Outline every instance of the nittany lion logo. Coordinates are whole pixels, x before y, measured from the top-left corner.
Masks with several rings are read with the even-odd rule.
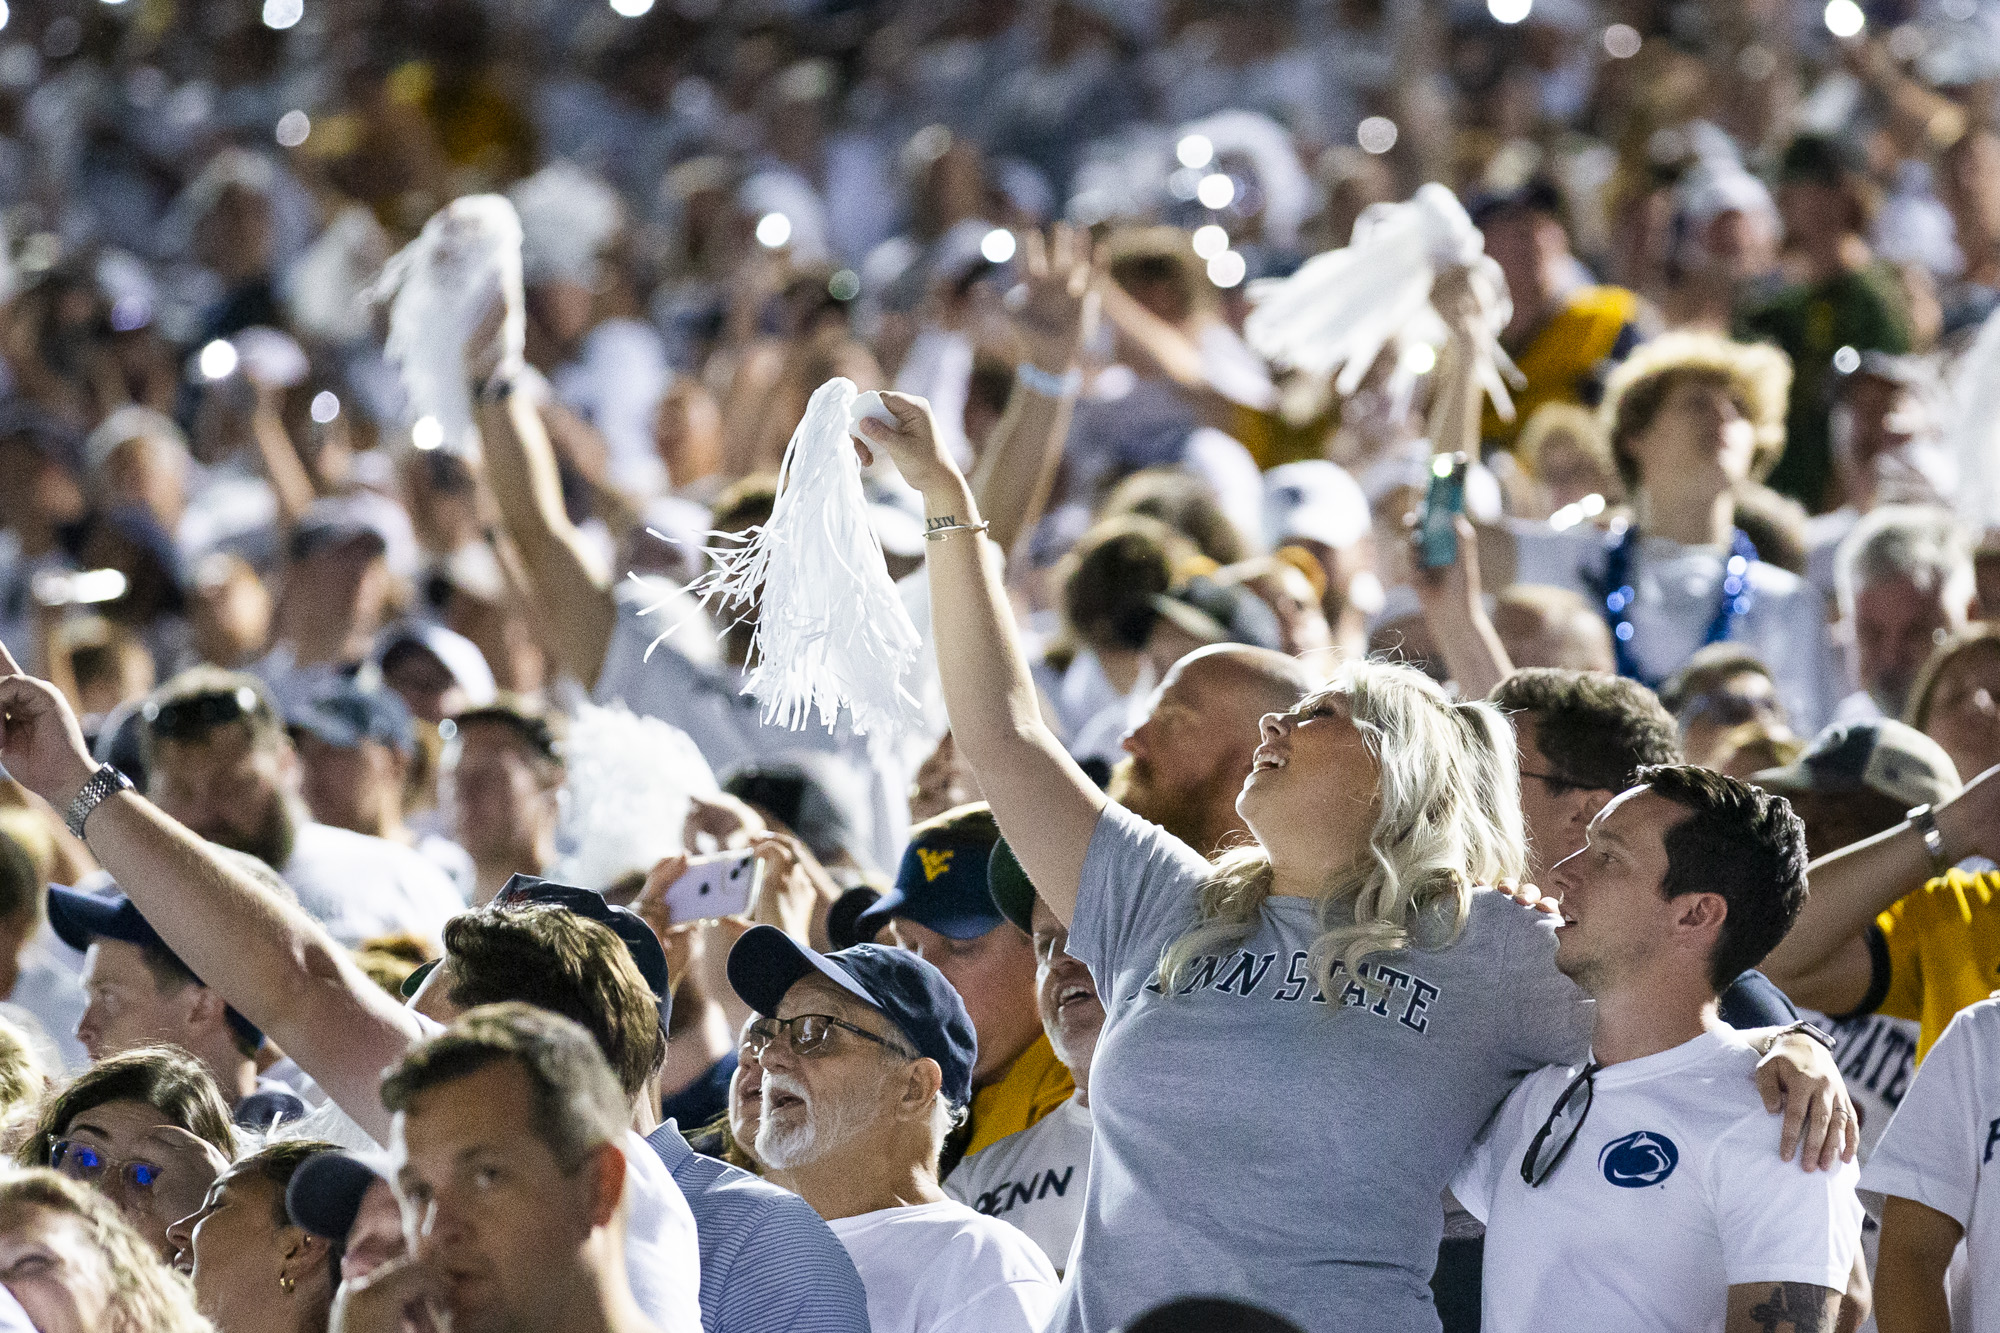
[[[933,882],[947,872],[954,857],[954,849],[935,849],[919,848],[918,853],[926,881]]]
[[[1678,1164],[1678,1150],[1671,1140],[1656,1132],[1638,1131],[1612,1141],[1602,1149],[1598,1161],[1604,1178],[1613,1185],[1625,1188],[1641,1188],[1661,1184],[1672,1174]]]

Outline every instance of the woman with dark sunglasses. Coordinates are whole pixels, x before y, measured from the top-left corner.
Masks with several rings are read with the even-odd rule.
[[[16,1153],[15,1162],[24,1167],[46,1166],[109,1197],[128,1222],[168,1261],[174,1253],[166,1234],[170,1224],[198,1210],[210,1186],[234,1157],[238,1147],[227,1104],[205,1068],[188,1055],[167,1047],[147,1047],[124,1052],[96,1063],[47,1104],[32,1134]]]

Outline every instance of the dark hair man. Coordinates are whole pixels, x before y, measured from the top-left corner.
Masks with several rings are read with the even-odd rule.
[[[1862,1217],[1851,1163],[1829,1172],[1801,1173],[1770,1151],[1774,1125],[1747,1077],[1759,1058],[1717,1015],[1719,991],[1784,937],[1806,893],[1804,827],[1782,799],[1706,769],[1651,767],[1589,823],[1585,846],[1555,868],[1549,879],[1562,904],[1555,963],[1596,1001],[1591,1060],[1580,1069],[1549,1067],[1530,1076],[1509,1098],[1453,1182],[1452,1193],[1487,1225],[1482,1326],[1488,1330],[1649,1329],[1831,1329],[1858,1250]]]
[[[727,961],[730,985],[758,1014],[745,1035],[744,1049],[760,1064],[762,1109],[754,1148],[768,1175],[798,1192],[835,1229],[863,1278],[874,1333],[937,1333],[964,1328],[997,1333],[1038,1333],[1055,1309],[1057,1288],[1053,1271],[1039,1249],[1019,1231],[945,1197],[937,1178],[938,1153],[971,1098],[976,1046],[972,1023],[956,992],[937,969],[909,952],[864,943],[824,956],[800,946],[774,927],[758,925],[739,938]]]
[[[255,1055],[263,1044],[263,1034],[193,973],[164,943],[131,901],[115,890],[95,895],[53,885],[48,890],[49,921],[58,938],[85,954],[81,979],[88,1000],[76,1033],[93,1060],[147,1046],[171,1045],[192,1054],[214,1078],[238,1125],[261,1129],[305,1114],[305,1104],[281,1083],[259,1077]]]
[[[1088,1095],[1090,1066],[1106,1015],[1089,969],[1066,952],[1068,930],[1038,896],[1004,840],[995,844],[987,872],[991,899],[1005,917],[1032,938],[1036,962],[1036,1002],[1043,1029],[1055,1055],[1075,1080],[1075,1094],[1036,1123],[966,1157],[944,1180],[947,1196],[1019,1228],[1038,1245],[1060,1276],[1081,1222],[1093,1134]]]
[[[407,1313],[424,1309],[461,1333],[497,1333],[558,1328],[586,1333],[647,1333],[666,1328],[643,1312],[626,1278],[628,1104],[590,1033],[566,1019],[523,1003],[474,1008],[408,1052],[382,1080],[382,1103],[392,1113],[391,1160],[411,1251],[342,1286],[330,1325],[343,1333],[401,1333]]]
[[[148,774],[148,793],[164,812],[200,836],[256,857],[278,872],[298,895],[299,903],[339,941],[350,946],[370,937],[406,932],[431,937],[463,902],[442,871],[409,847],[313,821],[297,795],[297,758],[271,698],[254,676],[197,666],[167,682],[143,707],[142,743]]]
[[[445,780],[454,836],[471,860],[475,874],[474,905],[488,903],[513,874],[540,875],[553,864],[559,811],[558,795],[566,774],[559,723],[537,707],[519,699],[507,698],[460,714],[448,722]]]
[[[1036,1006],[1036,959],[1030,935],[998,910],[988,891],[989,856],[1000,835],[990,810],[983,802],[950,811],[914,828],[893,888],[857,918],[856,935],[866,941],[888,927],[896,943],[937,967],[963,1000],[978,1038],[979,1059],[974,1067],[967,1153],[973,1153],[1034,1124],[1069,1099],[1075,1086],[1041,1029]]]
[[[525,999],[580,1016],[621,1070],[658,1069],[657,1035],[649,1035],[643,1062],[635,1049],[615,1054],[616,1016],[649,1007],[652,1029],[661,1025],[665,957],[645,925],[585,890],[549,885],[536,898],[562,898],[568,914],[493,907],[472,918],[509,917],[520,947],[483,954],[497,965],[486,969],[448,954],[407,1007],[396,1005],[321,927],[93,763],[68,705],[49,683],[25,677],[0,645],[0,758],[15,777],[72,818],[101,864],[166,928],[162,939],[275,1040],[373,1137],[387,1137],[389,1118],[379,1099],[379,1073],[428,1034],[427,1022],[487,999]],[[853,1332],[865,1326],[865,1300],[852,1265],[810,1209],[741,1172],[703,1171],[679,1134],[660,1126],[648,1142],[654,1153],[630,1155],[635,1190],[650,1200],[651,1223],[635,1212],[628,1232],[628,1259],[643,1304],[648,1283],[673,1272],[681,1256],[636,1250],[630,1240],[648,1231],[670,1242],[677,1217],[699,1208],[700,1280],[665,1284],[664,1299],[699,1290],[714,1333],[746,1333],[767,1327]],[[633,1124],[653,1129],[659,1116],[644,1073],[627,1087]],[[651,941],[659,990],[654,990],[631,952],[642,932]],[[565,924],[573,949],[551,938],[536,950],[533,939],[565,916],[598,916]],[[646,1160],[665,1167],[672,1180],[651,1179]]]

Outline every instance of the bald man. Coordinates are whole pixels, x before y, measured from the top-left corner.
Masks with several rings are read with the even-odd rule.
[[[1312,672],[1295,659],[1275,651],[1237,645],[1215,645],[1190,653],[1168,670],[1145,718],[1122,742],[1127,755],[1113,771],[1109,795],[1127,808],[1160,826],[1205,855],[1212,855],[1228,841],[1248,832],[1235,810],[1235,800],[1251,769],[1253,754],[1260,740],[1258,721],[1265,713],[1287,711],[1318,684]]]

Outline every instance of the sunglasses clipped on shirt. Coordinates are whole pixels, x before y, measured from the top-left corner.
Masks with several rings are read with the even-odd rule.
[[[1538,1187],[1550,1177],[1568,1154],[1582,1128],[1594,1098],[1594,1077],[1603,1067],[1595,1061],[1589,1063],[1568,1085],[1531,1141],[1521,1165],[1521,1178],[1531,1188]]]
[[[828,1053],[827,1042],[834,1028],[841,1030],[883,1047],[907,1059],[920,1058],[900,1045],[867,1030],[824,1014],[806,1014],[787,1019],[759,1018],[752,1023],[742,1042],[741,1052],[753,1059],[760,1058],[768,1047],[782,1038],[786,1039],[792,1054],[808,1058]]]

